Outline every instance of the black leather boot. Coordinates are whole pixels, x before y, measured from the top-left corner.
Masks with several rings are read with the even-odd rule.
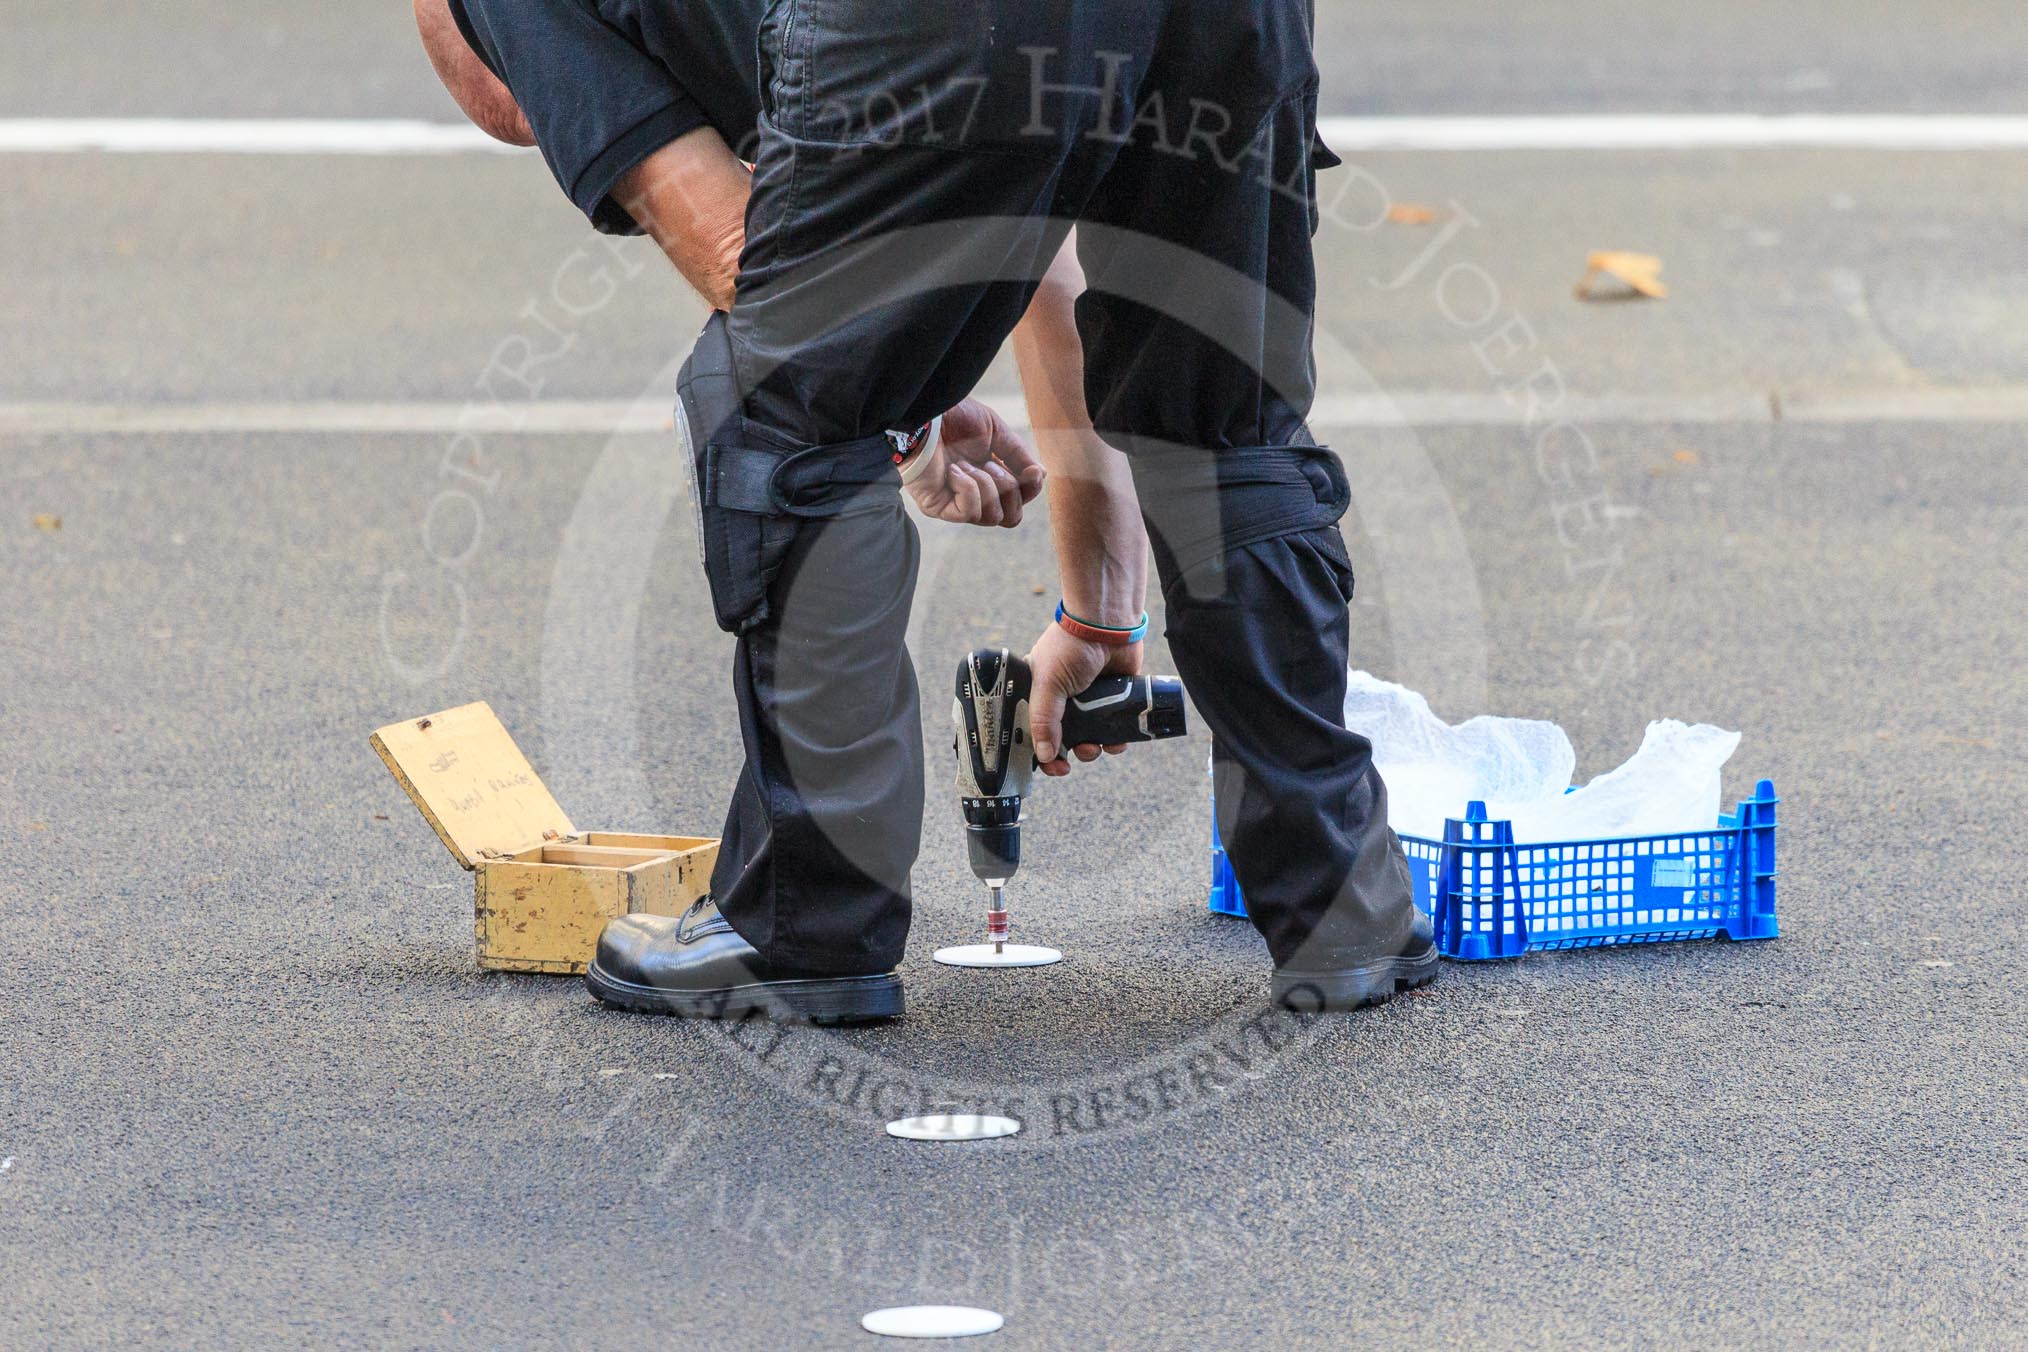
[[[680,917],[628,915],[607,922],[585,977],[587,987],[601,1002],[632,1010],[693,1018],[738,1019],[757,1011],[784,1022],[851,1023],[898,1017],[904,1012],[903,988],[896,972],[858,976],[807,976],[772,969],[718,912],[708,897]]]
[[[1353,1009],[1384,1002],[1398,992],[1426,985],[1438,975],[1438,957],[1431,920],[1417,911],[1405,940],[1395,952],[1351,951],[1332,952],[1327,945],[1306,944],[1294,965],[1276,969],[1272,978],[1272,995],[1275,1003],[1303,1013]]]

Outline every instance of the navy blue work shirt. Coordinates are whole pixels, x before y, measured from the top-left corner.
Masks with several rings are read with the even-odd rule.
[[[639,234],[639,227],[611,195],[617,180],[662,146],[702,126],[713,126],[735,151],[749,158],[759,112],[757,40],[765,0],[448,0],[453,16],[471,48],[508,87],[526,117],[556,182],[601,232]]]

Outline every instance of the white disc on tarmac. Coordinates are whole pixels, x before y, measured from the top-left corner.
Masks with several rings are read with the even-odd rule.
[[[946,965],[979,968],[996,967],[1038,967],[1060,962],[1063,956],[1060,951],[1048,947],[1010,944],[997,953],[992,943],[941,948],[934,953],[935,962]]]
[[[909,1338],[938,1338],[970,1336],[995,1332],[1003,1326],[1005,1318],[996,1312],[971,1307],[928,1305],[880,1309],[863,1316],[861,1324],[866,1331],[887,1336]]]
[[[1017,1120],[1001,1116],[968,1114],[937,1114],[905,1118],[888,1123],[885,1130],[891,1136],[903,1139],[930,1141],[968,1141],[993,1139],[1015,1135],[1022,1127]]]

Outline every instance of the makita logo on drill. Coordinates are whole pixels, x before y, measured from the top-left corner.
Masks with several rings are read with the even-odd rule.
[[[974,700],[979,731],[978,738],[983,762],[988,769],[998,767],[1001,744],[1000,700],[988,698],[984,700]]]

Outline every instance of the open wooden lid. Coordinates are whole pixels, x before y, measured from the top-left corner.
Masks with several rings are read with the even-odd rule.
[[[488,704],[479,702],[430,716],[382,727],[372,736],[372,745],[444,843],[465,869],[474,869],[482,859],[502,857],[576,834],[575,828]]]

